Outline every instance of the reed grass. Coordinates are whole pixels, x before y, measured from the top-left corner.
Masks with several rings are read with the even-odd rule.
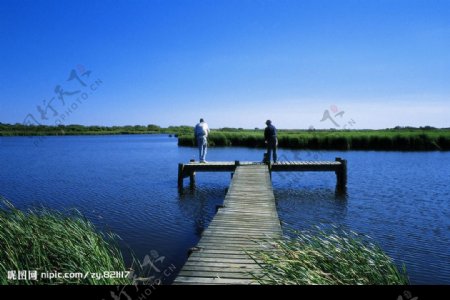
[[[111,233],[102,233],[96,230],[93,224],[82,216],[80,212],[73,210],[69,215],[47,209],[34,209],[23,212],[4,199],[0,200],[0,284],[96,284],[130,284],[131,280],[127,278],[120,278],[110,279],[106,278],[98,279],[91,278],[57,279],[24,280],[16,281],[7,280],[7,271],[27,270],[40,272],[58,272],[71,273],[80,272],[84,274],[88,272],[121,271],[127,271],[123,257],[118,246],[118,236]]]
[[[310,231],[300,232],[295,232],[291,238],[285,238],[272,242],[276,246],[276,251],[256,251],[247,253],[262,267],[262,273],[257,275],[252,274],[257,281],[262,284],[303,285],[404,285],[409,283],[405,268],[399,271],[390,257],[384,253],[380,247],[370,242],[369,238],[351,232],[339,231],[335,229],[328,232],[320,230],[314,233]]]
[[[315,131],[279,131],[278,139],[280,148],[324,150],[373,150],[388,151],[392,150],[397,151],[450,151],[450,130],[440,129],[435,130],[381,130]],[[229,131],[216,130],[211,132],[208,139],[209,146],[233,146],[256,147],[265,147],[263,135],[262,131]],[[195,141],[192,134],[186,134],[178,136],[178,146],[195,146]]]

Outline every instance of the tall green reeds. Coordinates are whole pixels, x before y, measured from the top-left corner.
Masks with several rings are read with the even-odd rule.
[[[403,285],[409,283],[405,268],[399,271],[390,257],[385,254],[381,248],[368,241],[367,237],[361,237],[354,233],[333,231],[327,232],[319,230],[318,232],[296,232],[292,238],[286,238],[272,242],[277,247],[275,251],[262,251],[249,252],[249,255],[262,267],[262,272],[252,276],[262,284],[279,284],[300,285],[304,284],[335,285]]]
[[[371,131],[367,130],[343,131],[280,131],[278,137],[279,143],[279,147],[283,148],[302,149],[325,150],[373,150],[388,151],[392,150],[397,151],[446,151],[450,150],[450,131],[442,129],[440,130],[414,130],[410,131],[394,130],[377,130]],[[212,131],[208,139],[210,146],[232,146],[265,147],[263,133],[259,131],[228,131]],[[195,146],[195,141],[192,134],[179,136],[178,141],[178,146]]]
[[[24,270],[35,271],[39,274],[45,272],[80,273],[84,274],[101,273],[108,271],[127,271],[122,255],[117,244],[117,236],[111,233],[105,234],[98,232],[92,223],[83,217],[77,210],[68,215],[55,211],[44,209],[37,209],[23,212],[1,198],[0,205],[0,285],[14,284],[131,284],[131,278],[93,278],[89,275],[85,278],[77,278],[43,279],[38,275],[38,280],[8,280],[7,275],[8,271],[16,272]]]

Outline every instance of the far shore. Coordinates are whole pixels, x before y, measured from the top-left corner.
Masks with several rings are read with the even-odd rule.
[[[417,128],[413,127],[398,127],[387,129],[374,130],[362,129],[330,129],[326,130],[306,129],[279,129],[278,134],[279,148],[323,150],[359,150],[424,151],[450,151],[450,128],[437,128],[426,126]],[[0,136],[41,136],[106,135],[149,134],[165,134],[177,137],[179,146],[195,146],[192,126],[170,126],[165,128],[153,124],[145,126],[140,125],[130,126],[94,126],[72,125],[48,126],[42,125],[4,124],[0,123]],[[221,128],[219,129],[212,129],[208,141],[209,146],[226,146],[265,147],[263,133],[263,129],[257,128],[253,129],[233,128]]]

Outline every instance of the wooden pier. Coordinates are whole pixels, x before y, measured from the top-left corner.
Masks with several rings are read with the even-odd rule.
[[[218,211],[212,222],[204,232],[197,246],[191,250],[191,254],[175,280],[173,284],[257,284],[250,273],[259,274],[261,269],[248,255],[245,251],[260,249],[267,251],[273,250],[269,242],[270,238],[279,238],[282,234],[274,199],[268,166],[263,164],[247,164],[235,166],[230,164],[215,164],[209,163],[201,165],[202,170],[216,170],[223,168],[235,172],[222,207]]]
[[[218,211],[208,228],[204,231],[198,245],[189,251],[190,255],[187,261],[174,281],[174,284],[256,284],[257,282],[252,274],[262,274],[259,266],[246,252],[253,250],[276,251],[270,243],[270,239],[282,237],[282,232],[276,209],[275,201],[271,181],[271,172],[302,171],[332,171],[336,173],[338,191],[345,191],[347,180],[347,169],[346,160],[337,157],[335,161],[301,161],[281,162],[270,164],[251,162],[213,162],[203,163],[191,162],[187,164],[179,164],[178,171],[178,185],[181,190],[183,186],[183,179],[189,177],[191,187],[195,186],[195,172],[234,172],[233,178],[224,201],[224,205]]]
[[[336,187],[338,191],[345,191],[347,183],[347,161],[338,157],[333,161],[283,161],[267,165],[268,167],[269,172],[292,172],[294,171],[299,172],[314,171],[319,172],[328,171],[335,172],[337,181]],[[195,176],[196,172],[234,172],[238,166],[265,165],[264,163],[252,162],[242,162],[238,161],[230,162],[215,162],[201,163],[192,161],[187,164],[180,163],[178,166],[178,187],[182,189],[184,178],[190,177],[190,186],[195,187]]]

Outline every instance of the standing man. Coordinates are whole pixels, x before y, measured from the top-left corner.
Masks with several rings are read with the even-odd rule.
[[[200,163],[206,163],[206,159],[205,161],[207,150],[207,137],[210,131],[208,125],[204,120],[205,119],[201,118],[199,123],[195,126],[195,136],[199,149],[199,159]]]
[[[278,143],[277,136],[277,131],[275,127],[272,124],[270,120],[267,120],[266,123],[267,127],[265,128],[264,135],[266,146],[267,144],[266,162],[270,163],[271,159],[271,152],[273,152],[273,160],[276,164],[277,160],[277,155],[276,151]]]

